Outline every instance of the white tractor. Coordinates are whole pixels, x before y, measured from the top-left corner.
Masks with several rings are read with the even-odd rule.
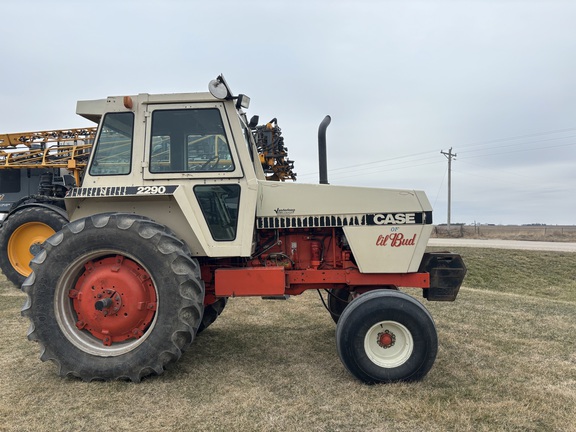
[[[255,296],[280,299],[312,289],[327,291],[327,308],[336,323],[337,352],[346,368],[357,378],[367,383],[419,380],[427,374],[436,359],[438,342],[433,318],[420,302],[398,288],[420,288],[428,301],[454,301],[467,270],[458,254],[424,252],[432,229],[432,208],[423,191],[364,188],[276,181],[292,177],[291,162],[275,153],[284,151],[275,122],[259,127],[256,117],[249,121],[244,111],[250,100],[244,95],[234,96],[222,75],[209,84],[210,92],[160,95],[144,94],[78,102],[76,113],[99,124],[95,143],[81,186],[71,189],[64,202],[71,222],[47,240],[30,264],[33,272],[21,286],[29,297],[22,312],[32,323],[28,338],[41,344],[41,359],[54,361],[61,376],[73,375],[86,381],[124,379],[139,382],[143,376],[162,373],[168,365],[178,360],[197,335],[215,321],[224,308],[229,297]],[[323,142],[329,120],[325,119],[318,134]]]

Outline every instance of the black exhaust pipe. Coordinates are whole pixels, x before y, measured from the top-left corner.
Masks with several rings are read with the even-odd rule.
[[[319,184],[328,184],[327,167],[327,161],[326,138],[326,131],[331,121],[331,117],[327,115],[320,124],[318,132],[318,142],[319,164]]]

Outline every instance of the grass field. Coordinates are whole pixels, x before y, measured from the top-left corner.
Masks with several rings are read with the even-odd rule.
[[[40,363],[38,346],[26,340],[27,322],[19,313],[26,296],[4,279],[0,280],[0,367],[0,431],[117,431],[121,430],[188,431],[576,431],[576,254],[508,251],[461,248],[469,273],[456,303],[425,303],[436,320],[440,343],[437,361],[426,379],[419,383],[365,386],[350,376],[337,358],[334,325],[314,291],[284,302],[255,299],[231,299],[220,319],[196,339],[182,359],[162,376],[150,378],[139,384],[121,382],[101,383],[58,378],[51,363]]]

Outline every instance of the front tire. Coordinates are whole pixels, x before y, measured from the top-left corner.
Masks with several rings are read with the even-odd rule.
[[[341,360],[350,373],[360,380],[368,384],[402,381],[413,381],[421,379],[429,372],[436,358],[438,346],[435,324],[430,314],[418,301],[399,291],[377,290],[359,296],[348,305],[340,317],[337,325],[336,338],[338,353]]]
[[[63,227],[69,221],[57,211],[44,207],[26,207],[12,213],[5,221],[0,232],[0,267],[5,276],[19,288],[32,271],[29,264],[35,254],[39,252],[45,240]]]
[[[356,297],[360,295],[356,292],[353,293],[350,289],[338,288],[333,288],[328,291],[328,303],[327,301],[328,310],[334,322],[337,324],[344,310],[351,301]],[[382,289],[397,290],[397,288],[393,286],[382,286],[377,289]]]
[[[28,338],[41,344],[41,361],[51,360],[56,364],[59,376],[75,376],[85,381],[123,379],[139,382],[142,377],[152,374],[161,374],[168,365],[178,360],[194,338],[202,318],[204,291],[197,261],[191,258],[187,247],[165,227],[140,216],[119,213],[97,215],[72,222],[46,241],[44,251],[34,258],[31,264],[33,272],[21,288],[29,296],[21,314],[31,321]]]

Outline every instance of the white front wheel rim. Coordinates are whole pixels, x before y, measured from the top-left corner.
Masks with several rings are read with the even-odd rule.
[[[414,348],[414,342],[410,331],[403,325],[394,321],[381,321],[371,327],[365,335],[364,344],[366,354],[371,361],[377,365],[384,368],[392,368],[400,366],[406,362],[410,357]]]

